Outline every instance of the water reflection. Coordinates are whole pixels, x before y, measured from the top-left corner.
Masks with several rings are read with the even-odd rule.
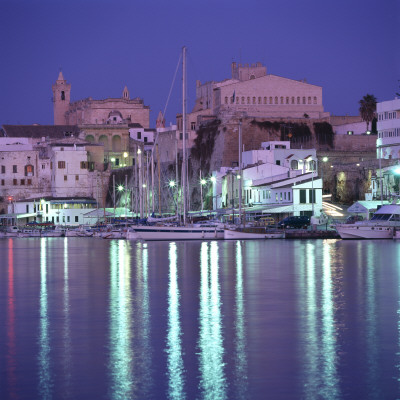
[[[173,399],[185,399],[186,397],[184,390],[184,368],[182,355],[182,351],[181,334],[182,336],[179,309],[179,304],[180,296],[178,284],[177,257],[177,252],[176,243],[169,243],[169,277],[168,300],[168,322],[167,345],[167,350],[168,358],[167,362],[168,388],[168,398]]]
[[[64,388],[63,392],[66,394],[66,398],[71,397],[70,389],[71,389],[72,364],[71,343],[70,311],[69,290],[69,280],[68,257],[68,239],[66,236],[63,241],[64,251],[63,255],[64,257],[64,270],[63,276],[64,280],[63,301],[64,324],[63,327],[63,378]]]
[[[332,399],[337,399],[341,398],[339,387],[335,317],[334,313],[335,307],[333,299],[333,288],[331,272],[331,261],[330,242],[326,241],[322,247],[316,248],[315,243],[308,242],[305,247],[305,254],[300,246],[297,250],[302,252],[296,256],[301,269],[300,286],[300,310],[305,314],[302,319],[303,323],[302,329],[304,348],[302,355],[304,362],[304,398],[309,399],[321,398]]]
[[[46,238],[40,238],[40,303],[39,312],[40,316],[39,329],[39,348],[38,361],[39,367],[38,371],[39,375],[39,391],[41,399],[48,399],[52,398],[52,388],[53,384],[51,375],[52,367],[50,357],[50,346],[49,327],[48,304],[47,277],[47,242]]]
[[[247,368],[246,345],[244,318],[245,313],[243,297],[243,265],[242,248],[243,242],[237,240],[236,245],[236,303],[236,311],[235,332],[236,336],[235,341],[235,351],[236,355],[235,362],[234,380],[235,384],[235,394],[238,399],[248,399],[248,385]]]
[[[109,366],[111,378],[110,391],[110,397],[113,399],[131,399],[134,388],[134,384],[132,377],[133,350],[131,344],[131,334],[132,314],[130,280],[130,249],[128,249],[128,242],[113,240],[110,245],[110,359]]]
[[[137,398],[151,398],[153,386],[152,373],[152,349],[150,339],[150,315],[150,299],[148,279],[149,258],[148,251],[148,247],[147,243],[137,243],[136,252],[137,257],[136,288],[136,298],[134,306],[136,313],[134,318],[135,324],[135,330],[137,338],[137,346],[135,346],[136,351],[134,359],[134,378],[137,383]]]
[[[13,240],[11,237],[8,241],[8,289],[7,312],[7,372],[7,378],[8,392],[11,399],[17,398],[17,386],[16,369],[17,365],[16,358],[16,346],[15,323],[15,306],[14,283],[14,267]]]
[[[218,277],[218,266],[219,262],[217,242],[204,242],[201,244],[200,263],[201,274],[200,283],[200,313],[199,318],[200,328],[200,334],[198,343],[199,351],[200,389],[204,399],[211,399],[215,400],[227,398],[227,384],[225,375],[223,358],[224,354],[223,342],[221,328],[221,314],[220,291]]]

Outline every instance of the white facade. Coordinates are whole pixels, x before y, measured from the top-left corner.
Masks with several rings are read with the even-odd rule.
[[[96,201],[92,199],[72,198],[48,198],[44,197],[35,199],[21,201],[11,202],[8,207],[8,214],[18,214],[22,216],[27,215],[27,219],[22,222],[25,223],[34,221],[39,222],[51,222],[56,225],[77,226],[84,224],[92,223],[94,221],[89,221],[84,215],[96,209]]]
[[[378,132],[377,147],[377,158],[394,159],[400,159],[400,98],[396,98],[393,100],[377,103],[377,128]]]
[[[141,127],[131,127],[130,129],[129,127],[129,132],[130,138],[131,138],[137,141],[143,142],[144,144],[149,143],[153,143],[154,141],[156,131],[153,129],[148,129]]]

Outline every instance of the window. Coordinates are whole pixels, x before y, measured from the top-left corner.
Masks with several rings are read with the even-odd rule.
[[[45,169],[45,164],[42,164],[42,169]]]
[[[75,216],[75,222],[79,222],[79,216]]]
[[[256,97],[253,97],[253,104],[256,104]]]
[[[289,104],[289,97],[286,97],[286,104]]]
[[[50,162],[50,167],[51,171],[53,168],[53,164],[54,163]]]
[[[87,163],[85,161],[81,161],[80,164],[80,168],[82,169],[86,169],[87,167]]]
[[[292,160],[290,166],[291,164],[291,169],[296,170],[298,169],[298,161],[296,160]]]
[[[61,169],[65,169],[65,161],[58,161],[58,168]]]
[[[292,97],[291,100],[291,104],[295,104],[295,97]]]
[[[5,173],[6,171],[6,169],[4,165],[2,165],[1,168],[1,173]]]
[[[275,100],[275,104],[278,104],[278,98],[276,95]]]
[[[316,202],[315,199],[316,201],[315,196],[315,189],[310,189],[309,191],[309,195],[310,203],[314,203]]]
[[[13,173],[17,173],[17,165],[13,165]]]
[[[62,218],[62,222],[65,223],[65,214]]]
[[[291,192],[288,192],[288,201],[291,201]]]
[[[284,97],[281,96],[280,99],[280,104],[284,104]]]
[[[317,104],[317,97],[314,97],[314,104]]]
[[[29,205],[26,205],[26,213],[29,213]]]
[[[33,165],[26,165],[25,168],[25,176],[33,176],[34,174],[34,169]]]
[[[311,97],[308,97],[308,104],[311,104]]]
[[[32,180],[30,179],[27,180],[27,185],[32,185]]]
[[[297,97],[297,104],[300,104],[300,97]]]
[[[241,99],[241,103],[244,104],[245,104],[245,97],[242,97]]]
[[[61,100],[65,100],[65,92],[63,91],[61,91]]]
[[[303,97],[303,104],[306,104],[306,97]]]
[[[3,179],[1,179],[1,185],[4,186],[5,184],[5,180]]]
[[[281,165],[280,160],[276,160],[276,165]]]
[[[271,97],[269,97],[269,104],[273,104],[273,98]]]
[[[59,223],[59,216],[56,217],[56,222]]]
[[[250,97],[247,97],[247,104],[250,104]]]
[[[267,97],[264,97],[264,104],[267,104]]]
[[[236,97],[236,104],[239,104],[239,97]]]
[[[76,175],[75,178],[76,181],[79,181],[79,175]]]
[[[144,142],[147,143],[148,139],[147,137],[144,137]]]
[[[67,175],[64,175],[64,181],[67,181]]]
[[[260,97],[258,97],[258,104],[262,104],[262,98]]]
[[[194,131],[196,130],[196,123],[195,122],[191,122],[191,130]]]
[[[141,132],[137,132],[137,138],[138,140],[141,139]]]
[[[119,166],[119,160],[120,162],[119,158],[116,158],[115,163],[116,166]]]
[[[225,100],[225,104],[228,104],[228,98],[226,95]]]
[[[14,186],[17,185],[17,179],[13,179],[13,184]]]
[[[20,181],[20,185],[25,185],[25,179],[21,179]]]
[[[301,189],[300,192],[300,202],[301,204],[305,204],[306,202],[306,191],[305,189]]]

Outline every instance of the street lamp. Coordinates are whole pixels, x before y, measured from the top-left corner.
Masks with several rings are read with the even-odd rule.
[[[201,178],[200,181],[201,198],[201,212],[203,212],[204,205],[203,204],[203,186],[207,183],[205,179],[203,178]],[[200,174],[201,176],[201,172],[200,170]]]

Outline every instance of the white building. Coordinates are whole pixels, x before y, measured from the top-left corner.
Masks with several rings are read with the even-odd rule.
[[[290,149],[290,142],[264,142],[261,150],[243,152],[243,168],[241,178],[239,175],[239,168],[230,169],[225,168],[213,173],[213,205],[215,210],[221,207],[239,207],[239,176],[241,180],[242,186],[242,205],[247,213],[259,212],[275,214],[279,218],[289,214],[294,215],[312,215],[319,216],[322,209],[322,179],[318,179],[316,149]]]
[[[377,103],[377,128],[378,132],[377,147],[377,158],[392,159],[400,159],[400,98],[395,98],[394,100],[386,101]]]

